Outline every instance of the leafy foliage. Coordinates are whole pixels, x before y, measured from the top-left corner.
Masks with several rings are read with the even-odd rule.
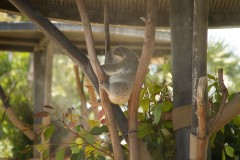
[[[0,57],[0,83],[4,89],[6,93],[10,98],[10,103],[13,108],[15,112],[20,118],[22,120],[26,123],[32,125],[32,119],[31,115],[32,115],[31,91],[30,86],[27,80],[28,73],[29,67],[30,57],[28,53],[15,53],[1,52]],[[20,159],[26,159],[32,157],[31,152],[24,153],[20,152],[26,150],[25,147],[33,143],[24,135],[9,121],[4,112],[2,104],[0,106],[0,120],[1,124],[0,131],[0,142],[1,150],[0,157],[3,158],[12,157],[16,157]]]
[[[240,151],[240,147],[239,149],[240,143],[240,122],[239,124],[240,117],[238,116],[231,121],[231,122],[226,125],[218,132],[213,135],[210,140],[212,149],[212,159],[221,159],[223,160],[227,159],[231,160],[239,159]],[[219,87],[217,82],[217,78],[211,75],[209,75],[209,84],[208,89],[214,93],[211,93],[209,97],[209,102],[212,116],[213,115],[217,113],[221,98],[221,94],[219,91]],[[234,94],[230,94],[228,98],[228,102],[232,98]],[[218,154],[221,153],[223,154]]]

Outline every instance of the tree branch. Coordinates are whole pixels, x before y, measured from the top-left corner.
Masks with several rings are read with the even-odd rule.
[[[0,84],[0,98],[2,101],[7,115],[10,121],[24,134],[31,140],[34,140],[36,138],[36,134],[28,127],[29,126],[25,124],[17,117],[9,103],[9,99],[7,99],[7,97],[4,92],[2,87]]]
[[[94,43],[90,23],[85,6],[83,0],[76,0],[76,1],[83,25],[85,36],[87,47],[89,57],[91,65],[99,81],[99,83],[103,83],[107,81],[107,78],[100,65],[97,58],[95,51]],[[114,158],[118,160],[122,160],[123,159],[122,150],[121,148],[119,136],[117,131],[116,124],[111,104],[109,100],[106,92],[102,89],[100,89],[100,96],[102,104],[103,109],[106,115],[106,118],[108,125],[107,124],[109,131],[113,148]]]
[[[129,103],[129,107],[128,116],[129,124],[128,122],[129,127],[128,132],[129,140],[130,160],[134,160],[139,159],[139,150],[138,146],[139,146],[137,130],[138,128],[138,117],[139,97],[140,93],[145,77],[147,73],[150,62],[154,48],[155,38],[156,14],[157,10],[157,1],[155,0],[148,0],[147,16],[145,20],[145,34],[142,53],[138,68],[137,70],[135,83]]]
[[[74,71],[76,80],[77,90],[80,100],[81,104],[80,108],[81,112],[81,114],[82,120],[81,118],[80,122],[84,129],[89,130],[90,130],[89,124],[87,123],[88,121],[88,116],[86,103],[87,103],[85,94],[84,93],[83,87],[84,75],[82,78],[82,82],[80,79],[79,70],[77,65],[74,65]]]
[[[223,76],[223,69],[221,68],[219,69],[218,70],[218,76],[219,90],[222,95],[221,101],[218,112],[217,113],[217,114],[212,122],[210,123],[209,128],[209,135],[210,137],[215,130],[216,130],[215,127],[216,129],[216,124],[217,124],[220,118],[221,117],[226,115],[223,115],[222,113],[225,106],[226,101],[228,96],[228,91],[224,83]]]

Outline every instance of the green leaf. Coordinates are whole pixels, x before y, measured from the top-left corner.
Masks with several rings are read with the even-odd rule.
[[[149,98],[145,98],[140,101],[140,105],[145,113],[146,112],[147,112],[149,108],[150,102]]]
[[[57,150],[55,157],[56,160],[64,160],[65,154],[65,148]]]
[[[233,119],[233,123],[239,127],[240,125],[240,116],[239,115]]]
[[[48,148],[48,145],[46,144],[38,144],[40,145],[36,145],[38,146],[36,147],[39,152],[42,153]]]
[[[52,125],[50,125],[44,130],[43,135],[45,140],[48,140],[53,134],[54,130],[54,126]]]
[[[222,160],[226,160],[226,158],[224,150],[222,150]]]
[[[161,118],[162,109],[161,105],[157,105],[153,113],[154,115],[154,121],[155,123],[159,123],[159,122]]]
[[[96,149],[88,145],[85,149],[85,153],[88,154],[90,154]]]
[[[79,132],[80,132],[81,128],[81,127],[82,126],[78,125],[74,128]]]
[[[154,133],[154,132],[151,126],[151,123],[143,123],[139,125],[138,130],[138,137],[141,138],[145,137],[147,135]]]
[[[86,134],[84,138],[85,138],[86,142],[88,142],[90,144],[94,144],[94,138],[92,134],[88,133],[89,134]]]
[[[86,158],[83,150],[80,150],[78,153],[74,154],[73,155],[72,153],[71,160],[85,160]]]
[[[95,120],[88,120],[88,123],[92,129],[94,126],[99,126],[99,121]]]
[[[226,147],[225,145],[225,150],[226,154],[230,157],[234,157],[234,148],[232,148],[232,147],[227,145]]]
[[[69,145],[72,152],[72,154],[80,153],[79,152],[80,150],[79,145],[78,145],[75,143],[70,143]]]
[[[157,94],[161,91],[161,87],[157,84],[154,84],[153,87],[153,89],[151,93],[153,95]]]
[[[83,144],[82,137],[81,139],[80,137],[76,139],[75,142],[76,144],[81,145]]]
[[[211,84],[208,86],[208,91],[210,91],[212,87],[215,87],[216,90],[218,86],[218,82],[215,82]]]
[[[173,128],[173,124],[172,121],[165,121],[162,123],[165,128],[172,129]]]
[[[105,132],[108,132],[108,128],[105,126],[98,127],[96,126],[92,128],[90,132],[92,135],[100,135]]]
[[[161,105],[162,109],[162,112],[168,112],[171,108],[172,110],[173,105],[172,102],[168,101],[164,101]]]
[[[98,155],[97,158],[99,160],[106,160],[106,158],[104,156],[100,155]]]
[[[208,78],[214,80],[216,80],[215,76],[214,76],[210,74],[208,74]]]

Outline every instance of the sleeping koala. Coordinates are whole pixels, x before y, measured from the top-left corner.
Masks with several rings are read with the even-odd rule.
[[[122,104],[128,101],[129,99],[134,85],[136,73],[138,65],[138,59],[135,53],[131,50],[125,47],[117,47],[110,51],[105,60],[105,64],[102,67],[104,71],[109,77],[109,84],[104,83],[99,86],[104,89],[108,94],[108,96],[111,102],[115,104]]]

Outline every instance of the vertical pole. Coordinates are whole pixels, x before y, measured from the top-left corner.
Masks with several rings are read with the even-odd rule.
[[[34,106],[33,113],[35,114],[42,111],[43,110],[44,102],[44,95],[45,77],[45,69],[46,55],[43,50],[36,50],[33,55],[34,71],[34,77],[33,86],[34,102]],[[38,118],[34,118],[34,123],[33,128],[35,133],[39,133],[39,130],[42,123],[42,119]],[[39,153],[35,148],[34,153],[34,158],[39,158]],[[39,140],[35,143],[39,143],[41,141]]]
[[[53,58],[53,44],[49,42],[46,51],[45,65],[44,67],[45,73],[44,78],[45,76],[45,83],[43,87],[44,89],[44,105],[51,105],[51,94],[52,80],[52,76]],[[45,126],[51,124],[51,117],[49,114],[48,116],[43,118],[42,120],[42,124]],[[42,143],[49,143],[50,141],[51,140],[46,141],[42,136]],[[48,155],[50,151],[50,145],[48,145],[48,153],[44,156],[48,156]],[[50,114],[50,110],[46,108],[43,108],[43,110],[49,112]]]
[[[173,91],[173,100],[174,108],[176,108],[191,104],[192,100],[192,42],[192,38],[193,30],[192,32],[193,16],[193,0],[170,0],[170,20],[171,38],[172,42],[171,46],[172,54],[172,59]],[[189,160],[189,144],[190,130],[190,126],[176,130],[175,135],[176,145],[175,160]]]
[[[193,28],[193,49],[192,70],[193,87],[192,94],[192,117],[191,134],[191,138],[190,143],[191,141],[190,149],[191,147],[190,154],[190,158],[195,157],[196,154],[195,154],[194,150],[197,151],[197,145],[196,141],[198,133],[198,120],[196,112],[197,110],[197,88],[199,80],[200,77],[204,77],[207,76],[207,41],[208,19],[208,0],[194,0],[194,7]],[[205,96],[204,99],[206,105],[207,103],[207,88],[206,90]]]

